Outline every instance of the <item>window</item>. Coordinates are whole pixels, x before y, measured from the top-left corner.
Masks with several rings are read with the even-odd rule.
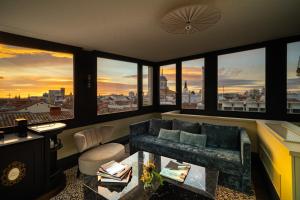
[[[177,65],[174,64],[170,65],[160,66],[160,104],[163,105],[176,105],[176,66]]]
[[[260,48],[241,52],[222,55],[218,56],[218,110],[231,111],[265,112],[265,48]]]
[[[143,66],[143,99],[143,106],[151,106],[152,104],[152,98],[153,92],[152,88],[153,74],[153,68],[149,66]]]
[[[14,120],[17,118],[24,118],[28,120],[28,124],[42,123],[60,120],[70,119],[74,117],[73,108],[73,55],[71,54],[43,50],[9,45],[4,44],[0,44],[0,127],[9,127],[15,125]]]
[[[182,108],[185,109],[199,109],[203,110],[204,108],[204,59],[198,59],[194,60],[191,60],[183,62],[182,63]]]
[[[290,113],[296,114],[300,114],[300,42],[292,42],[294,43],[289,43],[287,46],[287,112]]]
[[[128,62],[121,61],[102,58],[97,58],[97,95],[98,93],[97,102],[97,111],[98,115],[114,113],[138,110],[137,80],[137,64]]]

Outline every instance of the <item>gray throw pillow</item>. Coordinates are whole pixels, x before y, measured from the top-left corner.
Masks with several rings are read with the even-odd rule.
[[[171,130],[172,128],[172,120],[153,119],[151,119],[150,122],[149,129],[149,133],[154,136],[158,136],[159,132],[161,128]]]
[[[186,144],[199,147],[205,147],[206,145],[207,136],[203,134],[195,134],[183,131],[181,131],[180,134],[180,143]]]
[[[200,134],[201,134],[201,125],[199,123],[195,122],[191,122],[185,121],[175,119],[174,118],[173,123],[172,129],[175,130],[179,130],[191,133]]]
[[[180,130],[174,130],[160,129],[160,131],[158,137],[159,139],[163,139],[171,141],[176,142],[178,143],[180,139]]]
[[[232,150],[238,150],[240,146],[240,131],[239,133],[240,128],[239,127],[229,126],[216,125],[203,123],[202,126],[202,134],[208,135],[207,136],[207,145],[205,146],[211,147],[222,148]]]

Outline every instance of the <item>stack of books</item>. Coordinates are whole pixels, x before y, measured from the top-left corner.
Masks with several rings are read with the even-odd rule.
[[[129,181],[131,177],[132,171],[132,167],[128,165],[122,164],[115,161],[111,161],[107,163],[102,165],[101,166],[98,171],[97,174],[100,178],[101,183],[106,183],[111,184],[109,183],[116,184],[127,184]]]
[[[185,179],[186,178],[191,167],[191,165],[190,164],[174,162],[175,161],[170,161],[166,166],[166,167],[161,170],[160,175],[161,175],[165,177],[182,183]]]

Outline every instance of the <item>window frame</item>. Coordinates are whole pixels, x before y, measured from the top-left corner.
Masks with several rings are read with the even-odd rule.
[[[299,118],[300,120],[300,113],[289,113],[288,110],[287,103],[288,105],[288,100],[287,96],[288,92],[288,62],[288,46],[290,43],[294,43],[299,42],[300,44],[300,38],[295,38],[297,39],[287,40],[285,44],[286,50],[285,59],[286,57],[285,62],[286,60],[285,65],[285,74],[286,72],[285,76],[286,80],[285,84],[286,88],[285,90],[286,94],[285,101],[285,105],[287,118],[292,118],[290,119]]]
[[[267,56],[270,45],[273,41],[267,41],[265,42],[257,43],[225,49],[218,50],[190,56],[180,58],[172,60],[174,62],[180,62],[202,58],[206,59],[205,60],[205,75],[204,79],[205,87],[205,105],[204,110],[192,109],[184,109],[180,107],[180,113],[185,114],[203,115],[225,117],[249,118],[256,119],[266,119],[270,117],[269,111],[268,98],[269,92],[268,75],[269,77],[268,71],[271,65],[268,63]],[[251,50],[258,49],[261,48],[265,48],[266,53],[265,66],[265,112],[254,112],[236,111],[232,111],[218,110],[218,91],[218,56],[221,55],[241,52]]]
[[[155,63],[130,57],[114,54],[98,51],[94,50],[96,51],[92,51],[92,56],[94,61],[93,68],[95,72],[95,89],[93,93],[96,100],[97,96],[97,59],[98,57],[108,59],[133,63],[136,63],[138,68],[137,69],[137,81],[138,103],[138,108],[137,110],[129,111],[114,113],[109,113],[101,115],[97,115],[97,101],[95,100],[94,110],[95,112],[91,123],[97,123],[110,121],[115,120],[122,119],[139,115],[146,114],[153,112],[155,112],[155,108],[154,101],[155,103],[154,94],[152,98],[153,104],[154,105],[145,107],[141,105],[142,95],[142,65],[154,66],[153,67],[153,71],[155,71]],[[154,80],[153,82],[153,88],[154,86]],[[154,77],[154,72],[153,74],[153,79]]]
[[[137,100],[137,109],[135,110],[125,111],[109,113],[102,114],[98,114],[98,112],[96,112],[97,114],[97,116],[112,116],[116,115],[120,113],[130,113],[135,112],[139,110],[140,110],[140,100],[141,102],[140,95],[140,83],[139,79],[140,69],[139,71],[140,66],[139,63],[130,61],[127,61],[119,59],[110,58],[97,56],[96,59],[97,60],[103,58],[109,60],[113,60],[117,61],[122,62],[132,63],[136,65],[137,78],[136,79],[136,94],[138,99]],[[96,62],[96,88],[97,98],[98,96],[98,86],[97,88],[98,82],[98,65]],[[98,105],[97,106],[98,108]]]
[[[217,55],[217,75],[216,80],[217,78],[217,97],[216,95],[217,101],[217,106],[216,104],[217,112],[223,113],[221,112],[228,113],[232,113],[230,112],[239,113],[256,113],[260,115],[259,113],[264,114],[268,113],[267,112],[267,99],[266,101],[267,93],[267,60],[266,62],[267,56],[267,47],[257,47],[259,48],[254,48],[242,50],[232,52],[228,53],[224,53],[220,54]],[[265,51],[264,68],[264,79],[265,97],[265,110],[264,112],[252,111],[242,111],[234,110],[234,108],[231,109],[233,110],[219,110],[219,106],[218,95],[219,95],[218,91],[219,85],[218,86],[219,80],[219,76],[218,72],[219,68],[219,61],[218,57],[220,56],[224,56],[224,55],[237,53],[254,50],[258,50],[256,49],[264,49]],[[259,109],[260,108],[256,109],[259,110]]]
[[[181,75],[180,73],[181,79],[180,88],[181,94],[180,99],[181,97],[181,104],[180,106],[181,110],[187,111],[188,110],[197,111],[201,113],[205,112],[206,108],[205,103],[205,84],[206,76],[205,74],[206,72],[205,59],[206,61],[205,56],[200,56],[202,57],[198,57],[190,59],[184,59],[180,61],[181,65]],[[185,62],[196,60],[198,60],[203,59],[204,61],[204,74],[202,82],[203,80],[203,86],[202,91],[204,88],[204,109],[191,109],[183,108],[182,105],[182,87],[183,81],[184,81],[182,77],[183,73],[182,71],[183,67],[182,63]]]
[[[158,79],[157,77],[158,84],[157,82],[158,90],[158,104],[160,108],[164,108],[161,110],[171,110],[178,107],[181,103],[179,105],[179,101],[178,95],[179,91],[178,86],[178,81],[179,81],[182,79],[178,80],[178,74],[182,74],[180,73],[178,68],[180,67],[180,72],[181,70],[181,64],[179,67],[178,63],[176,63],[172,62],[172,63],[159,64],[158,67]],[[175,104],[161,104],[160,99],[160,83],[161,67],[165,66],[169,66],[167,65],[174,65],[175,69],[175,100]],[[181,98],[180,99],[181,101]]]
[[[62,53],[72,54],[72,75],[73,83],[72,81],[73,87],[73,118],[66,119],[53,121],[49,121],[36,123],[31,123],[27,125],[30,126],[44,124],[58,122],[66,123],[68,127],[73,127],[76,120],[78,120],[78,116],[76,114],[76,110],[78,110],[78,105],[76,99],[77,95],[76,86],[75,65],[75,57],[80,48],[69,45],[62,44],[41,40],[7,33],[0,32],[0,44],[9,45],[24,48],[34,49]],[[15,130],[14,126],[8,126],[6,127],[0,127],[0,130],[4,130],[7,132],[11,132],[15,131]]]

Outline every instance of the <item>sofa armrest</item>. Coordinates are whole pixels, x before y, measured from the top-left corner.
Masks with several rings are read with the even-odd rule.
[[[149,128],[150,122],[148,119],[147,121],[143,121],[135,124],[131,124],[130,127],[130,135],[129,133],[130,139],[134,137],[135,136],[143,134],[147,134],[149,132]]]
[[[241,155],[242,165],[247,168],[251,168],[251,142],[247,133],[245,129],[242,128],[240,133],[241,147]]]

